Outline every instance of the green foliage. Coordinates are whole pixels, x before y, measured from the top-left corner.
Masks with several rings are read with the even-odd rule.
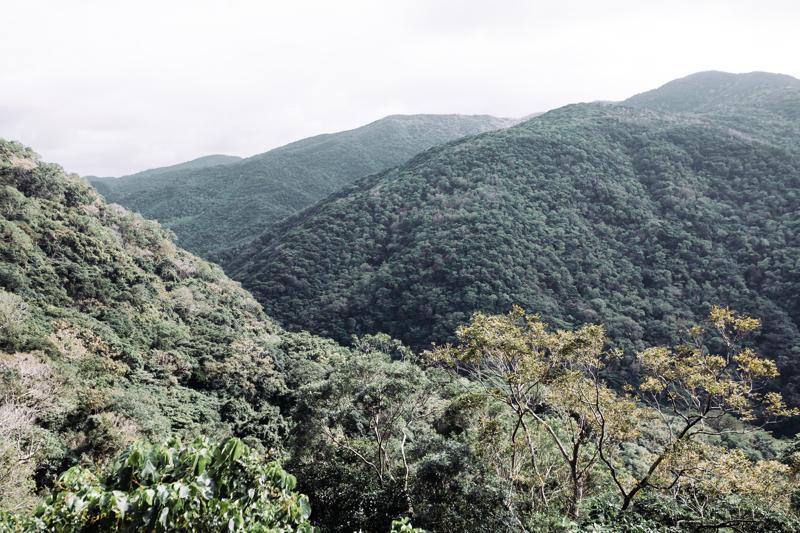
[[[628,105],[665,111],[710,115],[716,120],[728,123],[747,132],[761,135],[770,130],[774,132],[773,142],[792,148],[792,140],[800,131],[797,126],[798,111],[800,100],[797,90],[800,86],[800,82],[791,76],[758,72],[735,74],[711,71],[698,73],[668,83],[658,89],[640,94],[626,100]]]
[[[661,495],[649,495],[638,502],[635,512],[620,512],[617,503],[602,497],[591,500],[583,526],[570,531],[586,531],[598,533],[674,533],[685,531],[703,531],[707,530],[730,531],[745,533],[759,533],[763,532],[788,533],[797,531],[800,524],[797,515],[778,509],[755,505],[748,501],[735,500],[708,506],[704,520],[699,520],[695,511],[681,505],[672,498]]]
[[[630,440],[637,436],[638,409],[632,400],[620,397],[607,387],[600,376],[608,363],[620,358],[617,352],[604,352],[606,341],[602,327],[589,325],[574,331],[552,330],[537,316],[528,315],[516,305],[507,315],[488,316],[476,312],[470,323],[457,329],[458,345],[441,347],[426,353],[428,359],[448,365],[460,374],[469,376],[485,390],[485,394],[503,405],[513,426],[512,432],[502,425],[490,426],[496,440],[488,446],[509,450],[510,460],[504,454],[488,455],[487,459],[496,462],[497,469],[505,471],[513,491],[539,493],[539,507],[551,507],[563,501],[566,514],[577,519],[584,494],[592,489],[593,473],[598,461],[605,459],[604,450],[613,444]],[[523,510],[529,504],[523,500]]]
[[[108,472],[115,454],[142,436],[158,442],[170,435],[204,434],[222,440],[232,433],[271,457],[286,455],[327,530],[388,530],[398,517],[411,514],[415,524],[430,530],[500,528],[509,523],[494,476],[477,461],[463,430],[469,425],[470,409],[447,405],[460,395],[439,374],[421,370],[407,346],[385,335],[362,336],[355,351],[307,333],[286,333],[269,321],[256,303],[217,269],[175,247],[160,227],[107,204],[76,180],[78,190],[88,190],[88,203],[71,207],[53,191],[64,190],[71,178],[52,172],[39,184],[50,191],[47,198],[22,194],[16,186],[29,173],[40,172],[40,163],[30,151],[10,143],[0,143],[4,156],[0,179],[13,200],[4,207],[2,223],[11,240],[0,254],[4,262],[3,300],[11,310],[27,309],[26,318],[14,324],[15,337],[5,336],[0,355],[0,408],[15,414],[15,425],[1,424],[0,509],[31,510],[64,470],[79,463],[82,472]],[[355,450],[384,454],[382,476],[331,436]],[[370,432],[377,415],[382,437],[379,445]],[[18,514],[2,518],[20,528],[27,521]],[[107,482],[100,475],[83,487]]]
[[[793,404],[800,400],[800,289],[797,259],[800,253],[800,159],[795,122],[771,109],[798,102],[800,82],[765,76],[760,90],[726,89],[725,119],[701,105],[692,115],[649,109],[658,98],[675,99],[658,90],[647,101],[613,104],[582,104],[563,107],[508,129],[482,134],[428,150],[398,168],[361,180],[308,209],[277,224],[225,265],[229,272],[255,294],[270,315],[289,327],[348,341],[352,336],[382,331],[417,349],[453,340],[453,331],[476,311],[500,314],[516,303],[561,328],[602,322],[616,345],[631,353],[653,344],[676,344],[688,324],[716,302],[764,318],[757,342],[762,351],[776,361],[783,377],[777,385]]]
[[[0,141],[0,232],[4,240],[0,260],[0,312],[0,413],[0,508],[29,507],[35,502],[34,494],[51,485],[57,472],[75,463],[102,464],[141,435],[160,441],[171,434],[241,435],[252,445],[280,454],[289,426],[277,405],[287,390],[275,367],[281,330],[264,315],[259,305],[217,268],[174,246],[165,230],[116,206],[107,205],[88,185],[54,165],[42,163],[34,153],[18,144]]]
[[[403,519],[392,521],[390,533],[427,533],[422,529],[413,527],[408,518],[403,518]]]
[[[73,467],[59,477],[52,495],[36,511],[34,517],[22,530],[72,532],[97,530],[110,531],[182,531],[215,532],[221,531],[302,532],[312,533],[317,530],[309,523],[310,508],[306,497],[294,492],[296,480],[275,462],[267,463],[238,439],[232,438],[217,444],[204,437],[187,444],[175,439],[161,445],[154,445],[141,441],[135,443],[118,456],[106,471],[99,475],[83,467]]]
[[[401,164],[417,153],[436,145],[461,137],[511,125],[511,121],[485,116],[437,115],[414,115],[410,116],[390,116],[354,130],[312,137],[239,161],[199,161],[113,179],[91,179],[93,183],[108,200],[118,203],[149,218],[158,220],[176,234],[182,246],[207,258],[235,245],[245,245],[273,223],[314,203],[358,178]]]
[[[584,528],[597,519],[583,499],[608,502],[610,490],[620,511],[611,518],[622,531],[654,531],[660,524],[704,528],[715,524],[758,525],[750,508],[770,508],[783,518],[775,519],[787,531],[796,520],[790,497],[798,486],[792,468],[796,453],[791,446],[784,453],[786,465],[772,459],[753,461],[743,450],[726,448],[709,442],[729,432],[748,433],[752,428],[721,423],[724,416],[733,414],[753,420],[753,412],[764,410],[778,416],[791,414],[777,393],[760,394],[763,380],[778,377],[774,362],[763,359],[741,344],[745,336],[760,327],[760,321],[714,306],[709,319],[729,348],[723,355],[710,354],[700,342],[701,328],[692,328],[697,344],[678,356],[662,348],[644,350],[639,356],[643,378],[638,386],[625,382],[626,397],[609,388],[604,375],[619,358],[618,351],[604,352],[607,343],[602,327],[588,325],[574,331],[551,330],[538,318],[515,306],[507,315],[489,316],[477,312],[469,324],[458,328],[458,345],[441,347],[425,355],[432,361],[450,366],[458,376],[468,376],[498,408],[495,415],[480,424],[482,460],[490,464],[507,482],[506,504],[520,525],[533,521],[539,530],[556,509]],[[638,512],[641,495],[655,492],[682,515],[680,519],[665,515],[656,520]],[[633,459],[631,449],[641,446]],[[661,434],[652,431],[661,424]]]
[[[5,343],[5,347],[12,348],[19,342],[24,332],[26,323],[29,318],[29,314],[28,307],[24,300],[15,294],[0,289],[0,340]]]
[[[732,78],[711,73],[618,104],[569,106],[505,131],[475,137],[430,150],[399,168],[363,180],[279,226],[234,262],[243,278],[286,322],[351,341],[350,348],[305,332],[287,333],[268,319],[258,304],[217,268],[175,247],[167,230],[102,201],[91,188],[17,144],[0,141],[0,465],[0,531],[178,530],[311,531],[308,511],[325,531],[580,531],[635,532],[719,529],[750,531],[798,531],[800,444],[782,442],[748,424],[794,413],[796,404],[798,171],[793,80],[759,75]],[[304,182],[306,196],[281,189],[262,212],[248,207],[247,200],[264,201],[264,172],[275,167],[326,185],[355,179],[352,163],[365,164],[364,153],[339,157],[358,143],[379,147],[378,167],[436,129],[419,116],[402,127],[423,126],[403,142],[390,142],[401,128],[383,121],[354,132],[311,139],[244,162],[212,160],[129,179],[165,198],[164,209],[185,206],[174,228],[191,232],[229,216],[232,197],[246,220],[215,235],[193,232],[200,247],[237,242],[276,215],[283,191],[306,205],[323,190]],[[254,172],[227,196],[220,176],[234,168]],[[198,190],[226,200],[197,215],[192,198]],[[409,347],[452,338],[460,341],[421,358]],[[690,318],[711,309],[711,328],[686,330]],[[716,300],[764,317],[764,323],[710,304]],[[772,358],[744,345],[750,333]],[[517,299],[541,314],[534,316],[517,307],[502,316]],[[778,377],[784,396],[761,386]],[[300,477],[298,483],[274,461],[278,458]],[[311,170],[291,166],[303,159]],[[457,116],[443,130],[465,121]]]
[[[299,476],[301,490],[308,495],[315,510],[315,519],[325,531],[387,531],[398,516],[409,516],[416,525],[432,531],[504,529],[509,522],[492,474],[478,459],[463,435],[456,430],[457,421],[471,416],[456,406],[462,393],[441,371],[423,369],[410,361],[394,357],[395,350],[406,351],[397,342],[380,335],[381,345],[393,347],[392,355],[376,350],[374,343],[361,344],[366,350],[315,351],[325,355],[312,362],[306,357],[292,357],[284,361],[288,383],[299,383],[295,390],[291,417],[295,424],[289,444],[291,458],[288,465]],[[292,342],[311,339],[305,334],[300,334]],[[302,353],[296,348],[289,353]]]

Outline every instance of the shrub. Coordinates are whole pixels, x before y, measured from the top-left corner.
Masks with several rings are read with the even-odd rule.
[[[310,508],[306,497],[293,491],[297,480],[276,462],[266,463],[239,439],[231,438],[216,444],[203,437],[186,444],[175,438],[164,444],[155,444],[139,441],[120,454],[103,475],[97,475],[85,467],[76,466],[61,475],[51,496],[37,510],[32,523],[18,517],[16,524],[23,524],[20,530],[39,530],[73,532],[93,530],[114,531],[171,531],[216,532],[220,531],[289,532],[316,532],[309,522]]]

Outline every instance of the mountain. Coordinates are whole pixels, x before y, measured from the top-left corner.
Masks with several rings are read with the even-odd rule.
[[[800,80],[787,75],[758,72],[735,74],[717,71],[708,71],[696,73],[668,83],[659,88],[633,96],[625,101],[626,105],[672,112],[699,113],[734,111],[748,108],[762,112],[771,112],[781,115],[788,120],[800,117],[800,109],[797,108]]]
[[[217,267],[177,247],[162,227],[105,200],[77,175],[66,175],[59,166],[43,162],[27,147],[0,139],[0,402],[0,531],[145,530],[144,523],[169,523],[192,522],[199,531],[221,515],[224,529],[251,531],[247,508],[272,527],[309,516],[308,502],[295,506],[294,484],[311,498],[314,521],[328,531],[389,531],[393,520],[408,512],[409,501],[425,511],[419,521],[434,531],[495,529],[510,519],[498,498],[488,497],[476,505],[484,490],[473,479],[492,477],[490,465],[480,466],[475,452],[437,429],[452,424],[447,406],[457,389],[443,390],[413,361],[407,348],[383,337],[364,337],[354,350],[306,333],[287,333],[264,314],[260,305]],[[375,476],[372,467],[330,438],[332,428],[349,449],[371,449],[373,434],[361,430],[384,420],[382,450],[393,455],[401,448],[414,483],[413,494]],[[402,431],[414,431],[414,438],[397,439],[397,405],[406,416]],[[186,498],[210,516],[190,518]],[[301,476],[299,482],[274,462],[279,459]],[[386,465],[399,472],[395,459]],[[426,410],[415,412],[424,398]]]
[[[157,224],[106,202],[78,176],[66,176],[59,166],[42,162],[32,151],[20,145],[0,140],[0,329],[0,510],[25,502],[25,494],[52,483],[54,473],[77,463],[101,462],[139,436],[161,440],[172,434],[221,435],[235,433],[252,440],[257,435],[259,450],[280,446],[287,423],[276,405],[285,391],[284,379],[275,367],[281,355],[282,330],[264,314],[260,306],[219,268],[176,247]]]
[[[502,316],[477,315],[460,334],[460,344],[420,356],[385,335],[360,335],[350,349],[307,333],[288,333],[270,320],[258,304],[216,267],[175,246],[161,226],[104,201],[94,189],[20,145],[0,140],[0,469],[0,531],[282,530],[291,531],[321,531],[418,531],[403,516],[426,531],[621,531],[680,531],[683,524],[749,524],[742,531],[797,531],[800,521],[792,504],[796,483],[794,472],[800,439],[788,444],[732,418],[756,412],[786,413],[779,395],[765,397],[750,389],[750,376],[772,376],[774,368],[743,345],[729,346],[732,367],[718,370],[719,358],[701,350],[648,350],[636,380],[617,383],[629,393],[623,397],[607,386],[598,369],[625,380],[615,357],[607,358],[602,327],[555,331],[518,307]],[[652,394],[658,377],[687,395],[677,400],[712,406],[675,432],[678,417],[657,415],[663,408]],[[748,332],[754,322],[715,307],[704,347],[714,340],[713,330]],[[679,361],[663,370],[665,352]],[[586,164],[588,159],[572,150],[574,161]],[[675,477],[676,481],[663,490],[660,481]],[[435,149],[442,154],[463,143]]]
[[[260,300],[269,314],[286,326],[345,340],[352,334],[383,331],[417,347],[452,340],[452,331],[475,311],[504,312],[515,302],[561,326],[602,322],[619,345],[632,351],[648,344],[677,340],[685,324],[717,302],[764,318],[760,341],[788,376],[783,387],[800,400],[800,157],[796,150],[798,136],[775,140],[793,128],[791,111],[800,94],[799,81],[779,75],[723,75],[714,73],[692,76],[618,104],[569,105],[507,129],[470,137],[428,150],[402,166],[360,180],[314,206],[276,225],[232,259],[225,268]],[[708,94],[726,95],[718,106]]]
[[[628,106],[694,116],[702,115],[706,120],[712,119],[719,125],[728,127],[739,135],[750,136],[792,150],[798,149],[796,141],[800,134],[800,81],[790,76],[760,72],[739,74],[712,71],[697,73],[668,83],[657,89],[633,96],[623,103]]]
[[[177,235],[177,242],[187,249],[205,256],[256,237],[271,224],[321,199],[357,178],[401,164],[414,155],[432,146],[465,136],[511,125],[514,121],[487,116],[440,115],[393,115],[353,130],[311,137],[240,161],[200,168],[169,168],[159,172],[150,171],[113,180],[105,179],[92,182],[108,200],[120,204],[149,218],[156,219]]]

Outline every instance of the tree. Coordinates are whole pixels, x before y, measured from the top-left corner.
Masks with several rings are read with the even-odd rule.
[[[466,376],[481,387],[485,395],[505,406],[510,424],[499,420],[488,426],[505,437],[506,462],[500,453],[490,455],[512,487],[506,504],[513,509],[516,496],[527,491],[538,500],[539,509],[551,509],[554,501],[563,501],[566,515],[578,520],[582,501],[590,488],[593,495],[617,491],[622,512],[628,510],[638,494],[650,488],[670,497],[695,524],[708,525],[707,520],[736,497],[787,508],[791,469],[775,461],[753,461],[740,451],[731,451],[712,444],[730,433],[754,431],[777,417],[795,414],[799,411],[787,407],[780,394],[763,389],[764,381],[778,376],[776,365],[742,344],[746,336],[760,327],[760,321],[715,306],[709,317],[717,338],[706,338],[701,327],[690,330],[692,342],[675,348],[651,348],[638,353],[639,383],[623,383],[624,394],[609,386],[604,375],[623,354],[606,348],[607,341],[602,326],[586,325],[573,331],[549,329],[540,318],[515,307],[506,315],[474,314],[470,323],[457,329],[458,344],[441,347],[425,354],[430,361],[448,365],[458,377]],[[720,356],[707,348],[717,342],[723,351]],[[520,528],[525,529],[523,513],[516,512]],[[635,464],[631,464],[631,449],[637,447]],[[753,521],[745,517],[733,518],[733,523]],[[567,495],[559,493],[564,484],[570,488]],[[743,420],[732,424],[732,416]]]
[[[16,511],[35,506],[34,494],[35,489],[34,474],[40,468],[47,442],[47,431],[36,426],[37,414],[52,408],[56,392],[52,368],[41,361],[39,354],[33,353],[4,354],[0,352],[0,509]]]
[[[685,441],[694,441],[704,437],[718,436],[727,431],[751,431],[753,426],[743,429],[722,429],[720,423],[724,418],[733,415],[751,423],[766,424],[778,417],[797,415],[800,410],[787,407],[780,393],[764,390],[764,383],[779,376],[775,362],[758,356],[755,351],[742,345],[747,336],[761,327],[760,320],[747,316],[739,315],[726,308],[715,306],[710,310],[709,321],[721,344],[721,353],[712,353],[708,347],[709,338],[705,329],[696,325],[690,331],[690,341],[675,348],[657,347],[644,350],[638,354],[642,380],[638,388],[638,397],[655,412],[666,430],[666,439],[653,453],[649,466],[633,483],[627,483],[614,461],[604,453],[607,447],[600,446],[601,457],[621,495],[623,511],[629,507],[638,493],[647,488],[660,488],[652,480],[663,462],[691,448],[684,445]],[[674,487],[687,474],[684,469],[675,469],[665,488]],[[603,405],[597,404],[594,408],[602,425],[606,415]]]
[[[306,463],[336,463],[353,461],[361,467],[359,476],[364,475],[369,479],[368,484],[383,495],[383,505],[390,507],[389,502],[398,496],[401,502],[400,513],[414,515],[414,509],[411,486],[414,476],[414,466],[411,454],[420,436],[432,431],[430,425],[435,412],[441,409],[434,387],[426,373],[419,366],[406,361],[392,361],[389,355],[371,349],[366,352],[352,352],[329,367],[316,381],[308,383],[298,391],[298,404],[295,409],[295,419],[302,421],[294,438],[303,446],[297,455]],[[366,487],[361,487],[362,492],[369,492]]]
[[[427,533],[424,529],[414,527],[410,522],[408,518],[404,518],[402,519],[393,521],[391,524],[391,528],[390,533]]]
[[[695,440],[685,440],[680,442],[662,464],[654,477],[653,486],[668,485],[666,493],[683,507],[691,512],[692,518],[683,521],[685,526],[720,527],[729,527],[746,524],[758,525],[758,518],[744,509],[740,516],[718,517],[718,510],[726,505],[739,506],[743,498],[758,501],[762,507],[778,512],[788,508],[793,486],[790,467],[775,460],[752,461],[742,450],[733,450]]]
[[[450,365],[459,375],[467,375],[483,387],[487,394],[503,403],[513,414],[513,423],[506,428],[510,445],[510,460],[505,469],[507,477],[517,486],[523,464],[534,472],[526,483],[534,483],[540,503],[547,506],[560,489],[553,481],[556,471],[555,466],[541,461],[546,454],[534,430],[539,429],[547,436],[567,470],[567,482],[571,488],[566,505],[567,513],[575,519],[578,515],[588,477],[599,458],[598,432],[603,431],[609,439],[623,439],[633,434],[636,406],[629,400],[618,396],[601,382],[600,372],[608,360],[618,357],[619,353],[605,351],[606,338],[602,327],[590,325],[574,331],[561,330],[549,331],[547,325],[536,315],[529,315],[516,305],[507,315],[488,315],[476,313],[469,324],[457,329],[458,345],[441,347],[427,353],[428,360]],[[591,407],[600,402],[606,413],[606,424],[602,426]],[[523,463],[518,457],[520,453],[527,454],[527,462]]]
[[[0,347],[4,345],[14,345],[24,330],[26,322],[29,317],[29,306],[22,298],[15,294],[6,291],[0,288]]]

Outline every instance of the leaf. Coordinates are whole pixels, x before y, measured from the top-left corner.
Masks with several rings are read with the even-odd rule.
[[[158,523],[165,529],[167,529],[167,519],[169,511],[169,510],[170,509],[165,507],[161,512],[158,519]]]
[[[128,496],[124,493],[119,491],[114,491],[116,513],[120,515],[120,518],[124,518],[125,515],[129,508]]]
[[[153,479],[156,472],[156,467],[149,458],[145,460],[144,465],[141,470],[140,475],[142,479]]]

